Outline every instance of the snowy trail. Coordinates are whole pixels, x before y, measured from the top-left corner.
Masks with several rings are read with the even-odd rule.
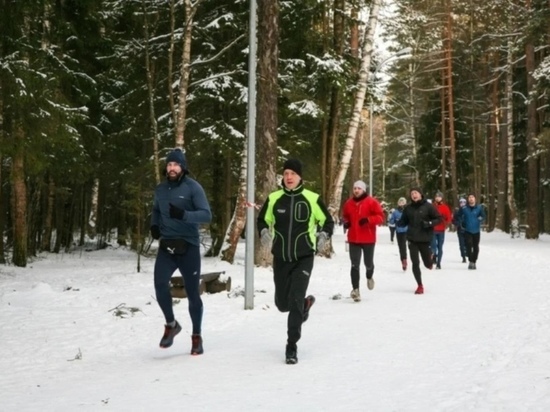
[[[375,289],[368,292],[363,275],[361,286],[363,301],[355,304],[350,298],[349,259],[344,250],[344,235],[334,235],[335,256],[331,259],[317,258],[309,291],[318,297],[299,343],[299,365],[285,366],[283,359],[286,330],[286,315],[278,313],[273,303],[272,273],[269,269],[255,269],[255,310],[245,312],[243,297],[230,298],[224,293],[202,296],[205,304],[204,332],[205,356],[190,357],[189,321],[184,299],[175,308],[184,329],[170,350],[157,349],[162,329],[162,317],[153,297],[152,273],[153,259],[144,259],[142,273],[135,273],[135,255],[122,249],[40,258],[26,268],[2,267],[0,274],[1,338],[0,355],[0,411],[66,411],[79,410],[152,411],[164,407],[202,411],[282,410],[301,411],[307,406],[319,411],[547,411],[550,407],[550,281],[547,272],[550,262],[549,236],[535,242],[511,238],[501,233],[483,234],[477,271],[469,271],[461,261],[455,234],[447,232],[442,270],[423,270],[426,295],[414,296],[415,283],[410,269],[402,272],[395,243],[390,245],[387,228],[380,228],[375,255]],[[236,266],[210,259],[204,260],[203,271],[224,270],[233,278],[233,289],[244,286],[242,256]],[[112,309],[123,303],[140,310],[124,319],[113,315]]]

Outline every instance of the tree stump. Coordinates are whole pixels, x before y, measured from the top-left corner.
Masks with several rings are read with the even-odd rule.
[[[199,287],[201,296],[204,292],[211,293],[217,293],[231,290],[231,277],[219,277],[225,273],[225,271],[221,271],[219,272],[210,272],[201,274],[200,285]],[[187,293],[185,287],[184,281],[182,276],[172,276],[170,283],[170,287],[172,298],[187,298]]]

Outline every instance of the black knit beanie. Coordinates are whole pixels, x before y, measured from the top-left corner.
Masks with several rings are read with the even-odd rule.
[[[283,167],[283,171],[288,169],[293,171],[301,177],[302,175],[302,164],[299,160],[295,159],[289,159],[287,160],[286,160]]]
[[[423,198],[424,196],[422,189],[419,187],[413,187],[411,188],[409,193],[413,191],[415,191],[419,192],[422,196]]]
[[[185,155],[180,148],[176,148],[169,153],[166,158],[166,165],[170,162],[174,162],[179,164],[182,169],[182,171],[187,171],[187,163]]]

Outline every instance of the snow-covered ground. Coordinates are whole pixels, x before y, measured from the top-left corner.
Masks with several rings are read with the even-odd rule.
[[[406,273],[401,270],[396,244],[390,244],[388,228],[380,226],[375,254],[375,290],[367,291],[364,274],[361,280],[363,301],[355,304],[350,298],[349,260],[340,227],[333,240],[336,253],[332,259],[317,258],[309,289],[317,299],[298,346],[299,364],[285,365],[286,317],[273,306],[272,270],[255,268],[255,310],[244,310],[244,297],[235,292],[244,288],[244,243],[239,246],[237,264],[231,265],[212,258],[204,259],[203,272],[223,270],[232,278],[233,293],[203,294],[205,309],[203,332],[205,355],[190,356],[190,324],[185,299],[176,304],[176,315],[184,329],[170,349],[159,349],[158,344],[163,331],[163,318],[155,300],[152,278],[154,258],[141,258],[142,271],[138,273],[136,255],[122,248],[88,252],[42,255],[26,268],[0,266],[0,411],[74,411],[78,410],[149,411],[167,410],[221,411],[550,411],[550,237],[544,236],[539,240],[512,239],[504,233],[483,233],[477,271],[471,271],[461,262],[455,233],[447,233],[441,270],[423,270],[425,295],[414,295],[415,284],[410,267]]]

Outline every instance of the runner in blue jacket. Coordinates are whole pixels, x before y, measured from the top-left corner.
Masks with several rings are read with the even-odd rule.
[[[406,240],[407,226],[397,226],[397,224],[401,218],[402,214],[407,202],[405,198],[401,197],[398,201],[397,206],[393,211],[389,219],[389,223],[396,225],[397,242],[399,251],[400,260],[402,264],[402,269],[406,272],[407,266],[407,259]]]
[[[459,210],[459,221],[461,221],[464,232],[464,237],[466,245],[469,263],[468,269],[475,270],[479,252],[480,235],[482,222],[485,220],[485,213],[483,207],[476,203],[476,197],[474,194],[470,194],[467,199],[467,205]]]
[[[169,348],[173,343],[174,337],[183,329],[175,318],[170,290],[170,279],[177,268],[181,272],[188,299],[188,308],[192,324],[192,355],[198,355],[203,353],[201,330],[203,307],[199,289],[200,285],[201,259],[199,237],[199,225],[211,222],[211,210],[202,186],[195,180],[187,176],[188,172],[185,154],[179,149],[173,149],[166,158],[166,180],[160,183],[155,190],[151,222],[151,234],[154,239],[159,239],[159,247],[154,269],[154,281],[157,301],[164,315],[166,323],[164,334],[159,344],[160,348]]]

